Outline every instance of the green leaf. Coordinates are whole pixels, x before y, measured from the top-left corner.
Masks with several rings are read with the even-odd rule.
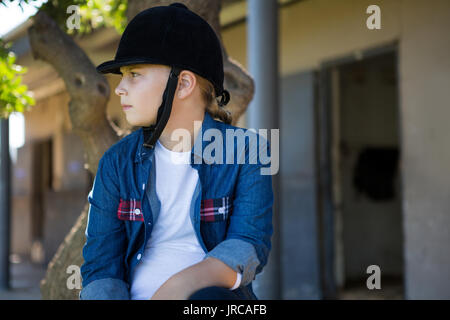
[[[22,83],[22,75],[27,72],[27,68],[14,64],[16,57],[14,53],[9,51],[9,46],[0,38],[0,117],[8,117],[11,112],[21,112],[35,104],[35,101],[28,89],[26,85]]]

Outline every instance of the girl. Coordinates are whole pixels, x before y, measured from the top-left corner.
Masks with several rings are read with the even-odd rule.
[[[81,268],[83,284],[79,299],[256,299],[251,283],[266,264],[271,246],[273,197],[271,175],[261,175],[262,166],[255,151],[260,149],[258,144],[268,144],[252,131],[232,126],[230,114],[221,108],[229,102],[229,93],[223,89],[223,66],[220,42],[207,22],[179,2],[168,6],[154,7],[143,11],[130,21],[121,38],[115,59],[97,66],[98,72],[122,74],[121,81],[114,91],[120,98],[128,122],[140,128],[110,147],[100,159],[92,190],[88,197],[90,203],[83,256],[85,261]],[[245,140],[236,146],[233,141],[243,135]],[[214,135],[214,148],[207,144]]]

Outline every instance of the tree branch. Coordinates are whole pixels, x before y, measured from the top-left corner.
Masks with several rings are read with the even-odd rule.
[[[78,46],[74,40],[60,29],[50,16],[40,10],[33,18],[33,26],[28,30],[33,58],[49,62],[63,80],[70,97],[69,110],[73,131],[80,136],[84,144],[88,169],[95,175],[99,159],[103,154],[119,137],[110,124],[106,116],[106,109],[110,94],[110,88],[104,75],[97,73],[95,67],[82,49]]]

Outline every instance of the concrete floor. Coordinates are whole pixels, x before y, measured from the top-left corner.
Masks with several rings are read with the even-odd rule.
[[[16,263],[10,263],[10,290],[0,290],[0,300],[41,300],[41,295],[39,286],[40,280],[44,278],[46,271],[46,265],[42,265],[34,264],[27,260],[21,259]]]
[[[404,300],[404,290],[402,280],[394,278],[395,279],[383,279],[381,282],[381,288],[377,289],[369,290],[365,285],[364,280],[359,281],[356,283],[350,283],[344,288],[339,291],[337,299],[342,300]]]

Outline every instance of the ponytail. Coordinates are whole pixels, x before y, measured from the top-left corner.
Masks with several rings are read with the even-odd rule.
[[[232,120],[232,116],[230,112],[222,107],[219,106],[215,98],[215,91],[213,86],[211,82],[200,76],[196,75],[202,94],[202,96],[206,104],[206,110],[213,118],[217,118],[223,122],[231,125]]]

